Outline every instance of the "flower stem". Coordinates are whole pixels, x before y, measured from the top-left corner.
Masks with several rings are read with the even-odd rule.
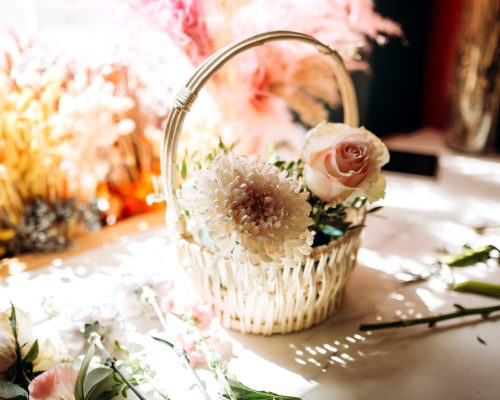
[[[151,376],[149,373],[145,372],[144,371],[142,375],[147,382],[151,386],[154,391],[158,393],[158,395],[162,397],[165,400],[169,400],[170,398],[167,394],[163,393],[165,392],[157,386],[155,381]]]
[[[187,355],[178,345],[174,345],[172,348],[177,355],[182,359],[186,368],[190,371],[194,378],[198,387],[206,400],[211,400],[211,399],[206,390],[203,383],[194,369],[191,364]],[[155,295],[147,296],[146,302],[153,310],[158,318],[163,329],[166,334],[168,331],[168,326],[165,318],[159,306],[157,299]],[[171,339],[170,343],[174,343]]]
[[[102,341],[100,336],[96,334],[95,336],[95,344],[98,349],[104,354],[105,359],[105,363],[117,373],[123,381],[134,393],[140,400],[146,400],[136,388],[130,382],[123,374],[119,369],[116,364],[113,358],[106,349]]]
[[[388,322],[368,324],[363,324],[359,326],[359,331],[365,331],[385,329],[390,328],[405,327],[422,324],[426,324],[430,327],[435,326],[437,322],[461,317],[471,315],[481,315],[484,319],[489,318],[490,314],[494,312],[500,311],[500,305],[477,308],[467,308],[457,304],[453,304],[457,311],[451,313],[422,318],[413,319],[399,320]]]
[[[222,360],[215,350],[209,346],[205,337],[196,326],[189,325],[189,329],[194,332],[199,339],[199,342],[198,342],[206,360],[207,360],[207,364],[214,374],[216,378],[222,386],[230,400],[237,400],[237,396],[232,389],[230,383],[222,366]],[[170,314],[177,318],[180,322],[186,326],[186,322],[180,315],[171,312]]]
[[[200,339],[200,343],[202,351],[208,361],[207,363],[209,367],[214,373],[217,379],[223,387],[226,393],[230,400],[237,400],[237,397],[233,391],[229,382],[226,376],[226,373],[222,367],[222,361],[219,355],[208,344],[206,339],[197,327],[189,327],[194,330]],[[183,319],[176,315],[176,317],[182,320]]]

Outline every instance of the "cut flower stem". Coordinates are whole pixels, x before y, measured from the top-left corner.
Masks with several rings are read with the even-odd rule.
[[[174,342],[169,340],[168,342],[175,353],[182,359],[185,366],[190,371],[194,378],[198,387],[206,400],[211,400],[211,399],[207,392],[203,383],[196,372],[192,366],[186,353]],[[168,333],[168,326],[165,317],[162,312],[158,303],[157,299],[155,295],[151,295],[146,298],[146,303],[152,308],[160,322],[162,326],[164,333]]]
[[[105,363],[118,374],[123,381],[134,393],[140,400],[146,400],[137,389],[123,374],[117,366],[115,361],[106,349],[102,342],[101,337],[97,334],[93,334],[92,337],[94,341],[95,345],[103,354],[105,358]]]
[[[453,304],[457,311],[450,313],[428,317],[412,319],[398,320],[388,322],[367,324],[363,324],[359,326],[359,331],[367,331],[394,328],[402,328],[416,325],[425,324],[433,328],[438,322],[470,315],[480,315],[486,319],[490,317],[490,314],[495,312],[500,311],[500,305],[476,308],[467,308],[457,304]]]

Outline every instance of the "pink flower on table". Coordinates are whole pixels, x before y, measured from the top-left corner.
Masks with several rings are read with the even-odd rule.
[[[177,340],[179,344],[185,351],[193,368],[198,368],[203,367],[206,365],[204,356],[199,347],[198,340],[199,342],[200,338],[193,334],[188,334],[184,332],[177,335]]]
[[[192,323],[201,331],[205,331],[209,329],[211,324],[214,319],[214,316],[210,306],[204,303],[195,301],[191,302],[174,301],[173,297],[164,297],[161,302],[161,307],[164,313],[167,314],[171,313],[185,321]]]
[[[332,123],[321,123],[308,133],[303,152],[303,159],[305,164],[304,177],[307,186],[313,194],[325,201],[332,202],[339,202],[359,196],[366,196],[370,202],[383,198],[385,191],[385,178],[381,173],[381,167],[389,161],[389,153],[383,142],[372,133],[364,128],[354,128],[344,124]]]
[[[188,309],[185,315],[192,319],[198,328],[203,331],[208,329],[214,317],[210,306],[206,304],[197,304]]]
[[[193,332],[188,333],[182,332],[177,335],[177,340],[179,344],[186,352],[189,358],[191,365],[195,368],[203,368],[207,367],[206,359],[203,354],[201,340],[203,340],[197,333]],[[221,360],[228,361],[233,355],[233,348],[231,343],[225,336],[225,332],[218,326],[205,333],[205,345],[215,352]]]
[[[34,379],[30,384],[28,389],[29,393],[29,400],[75,400],[74,392],[75,384],[77,379],[78,373],[70,364],[61,364],[50,370],[43,373]]]

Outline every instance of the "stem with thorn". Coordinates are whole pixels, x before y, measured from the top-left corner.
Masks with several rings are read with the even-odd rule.
[[[422,324],[426,324],[430,327],[435,326],[437,322],[461,317],[471,315],[480,315],[484,318],[489,318],[490,314],[494,312],[500,311],[500,305],[477,308],[467,308],[457,304],[453,304],[457,311],[451,313],[422,318],[413,319],[399,320],[388,322],[368,324],[363,324],[359,326],[359,331],[367,331],[391,328],[405,327]]]
[[[90,336],[94,338],[96,347],[102,352],[105,358],[105,363],[117,373],[123,381],[134,393],[140,400],[146,400],[136,388],[130,382],[122,373],[117,366],[113,358],[106,349],[102,341],[100,336],[96,333],[95,333]]]
[[[177,355],[182,359],[186,368],[190,371],[194,378],[198,387],[206,400],[211,400],[201,380],[196,372],[192,366],[187,355],[178,345],[174,345],[172,348]],[[159,305],[155,294],[151,293],[144,293],[143,296],[145,303],[149,305],[153,310],[159,320],[164,332],[167,333],[168,331],[168,326],[165,318],[161,310]],[[169,342],[174,343],[174,340]]]

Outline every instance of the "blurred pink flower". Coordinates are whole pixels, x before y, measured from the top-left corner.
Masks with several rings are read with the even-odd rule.
[[[197,64],[213,52],[211,37],[208,30],[207,23],[207,18],[210,8],[213,4],[213,0],[129,0],[129,5],[135,10],[145,15],[151,20],[158,24],[161,29],[168,33],[185,52],[193,63]]]
[[[383,17],[374,11],[373,0],[274,0],[270,2],[266,0],[254,0],[245,3],[235,12],[232,26],[235,38],[271,30],[291,30],[309,34],[337,49],[343,50],[354,47],[361,47],[367,44],[367,38],[382,41],[383,35],[400,36],[402,32],[401,27],[396,23]],[[304,51],[300,50],[296,55],[302,55]]]
[[[74,391],[75,385],[78,373],[70,364],[61,364],[50,370],[43,373],[34,379],[30,384],[28,389],[30,400],[75,400]]]
[[[221,113],[223,140],[229,143],[237,143],[237,152],[267,154],[272,143],[283,158],[297,157],[303,143],[305,130],[300,128],[294,121],[296,114],[305,125],[314,126],[328,118],[328,109],[337,106],[339,101],[335,80],[330,67],[318,57],[314,48],[300,43],[288,41],[260,47],[240,55],[215,76],[210,87],[213,92]],[[366,69],[367,65],[360,56],[360,50],[370,48],[370,39],[383,44],[388,36],[402,36],[402,31],[399,25],[375,12],[373,0],[247,0],[231,2],[212,0],[128,0],[137,10],[159,24],[161,28],[173,38],[195,65],[222,46],[246,36],[273,30],[290,30],[310,34],[340,52],[348,69]]]

